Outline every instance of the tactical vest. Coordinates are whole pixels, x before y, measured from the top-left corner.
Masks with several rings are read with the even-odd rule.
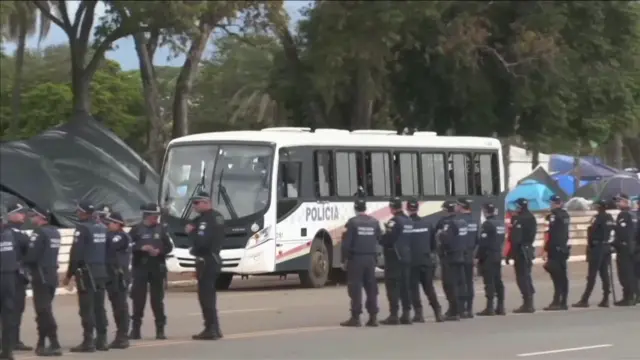
[[[0,272],[4,273],[8,273],[17,272],[20,266],[19,265],[17,252],[16,241],[12,230],[8,229],[4,229],[0,235]]]
[[[83,254],[85,264],[98,265],[102,265],[106,264],[106,234],[107,230],[105,226],[93,220],[90,220],[81,224],[86,227],[91,235],[93,241],[89,244],[85,244],[85,254]]]
[[[61,242],[61,236],[59,232],[54,226],[47,225],[40,228],[40,231],[46,236],[46,240],[43,253],[40,264],[38,264],[41,268],[54,269],[58,269],[58,258],[59,250]]]

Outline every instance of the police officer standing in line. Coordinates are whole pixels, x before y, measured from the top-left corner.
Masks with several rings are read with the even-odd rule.
[[[495,215],[496,208],[492,203],[488,203],[483,206],[485,220],[479,230],[480,233],[476,257],[478,261],[480,271],[483,278],[486,300],[487,300],[486,309],[476,314],[480,316],[506,315],[504,304],[505,298],[505,290],[501,273],[502,249],[504,241],[505,229],[504,222]],[[494,309],[494,299],[498,301]]]
[[[636,304],[640,304],[640,198],[636,202],[636,217],[638,221],[636,227],[636,239],[634,260],[635,262],[636,290]]]
[[[31,274],[33,295],[33,302],[36,315],[36,320],[38,335],[38,339],[35,351],[38,356],[61,356],[62,352],[57,333],[57,324],[53,314],[52,305],[58,283],[58,255],[61,242],[61,237],[57,228],[49,225],[50,215],[49,211],[32,208],[31,213],[31,221],[36,227],[31,234],[29,246],[24,262]],[[46,347],[46,339],[49,339],[49,347]]]
[[[0,231],[0,308],[2,339],[1,344],[0,359],[5,360],[14,360],[13,352],[14,344],[13,340],[15,328],[15,308],[16,282],[21,281],[18,274],[20,266],[18,260],[18,246],[12,230],[8,228],[2,228]]]
[[[514,313],[531,313],[535,312],[533,298],[535,291],[532,279],[532,269],[534,253],[533,245],[537,231],[537,222],[534,215],[528,210],[528,201],[523,198],[516,199],[517,213],[511,220],[512,224],[511,243],[510,254],[507,255],[507,264],[512,258],[514,262],[516,281],[523,298],[523,302],[522,306],[514,310]]]
[[[161,340],[166,339],[165,331],[166,317],[164,306],[165,286],[165,281],[167,274],[166,257],[174,248],[164,225],[158,221],[162,210],[155,204],[151,203],[141,207],[142,215],[142,222],[131,229],[129,233],[132,243],[132,269],[133,275],[131,291],[131,295],[133,306],[132,326],[129,338],[135,340],[141,339],[141,325],[147,298],[147,289],[149,289],[149,299],[155,320],[156,339]]]
[[[542,257],[545,262],[544,268],[549,274],[552,280],[554,288],[554,293],[552,301],[544,310],[549,311],[564,310],[568,310],[568,302],[569,283],[567,271],[567,263],[570,253],[569,236],[570,216],[567,211],[562,208],[563,202],[559,196],[554,195],[550,198],[551,206],[551,212],[545,217],[548,224],[548,239],[544,245]]]
[[[425,322],[421,300],[420,291],[421,285],[425,294],[434,313],[435,318],[438,323],[443,321],[441,309],[433,283],[435,270],[435,259],[436,243],[433,229],[430,222],[425,218],[418,216],[419,207],[419,203],[417,199],[410,199],[407,203],[407,209],[410,218],[413,222],[413,228],[410,235],[411,257],[410,284],[412,303],[414,311],[414,317],[411,321],[421,323]]]
[[[223,215],[212,208],[210,193],[201,191],[192,197],[193,206],[199,216],[186,226],[185,231],[189,235],[192,245],[190,252],[196,259],[196,271],[198,287],[198,297],[204,321],[204,330],[198,334],[191,336],[195,340],[217,340],[223,337],[220,326],[217,310],[217,302],[216,283],[222,267],[220,253],[225,237],[225,221]]]
[[[362,288],[366,293],[366,308],[369,315],[369,319],[365,326],[373,327],[378,326],[377,318],[378,308],[377,298],[378,294],[378,287],[375,272],[377,257],[377,247],[381,239],[382,234],[378,220],[366,214],[366,203],[364,199],[357,199],[354,204],[356,215],[348,220],[344,237],[341,247],[341,257],[344,269],[347,273],[347,281],[348,293],[351,300],[351,316],[349,320],[342,322],[340,326],[351,327],[361,327],[360,317],[362,310]]]
[[[15,307],[16,322],[15,333],[15,341],[13,350],[18,351],[31,351],[33,348],[24,344],[21,340],[20,333],[22,318],[25,309],[26,297],[26,290],[29,283],[29,276],[26,270],[22,265],[22,259],[26,253],[29,243],[29,236],[21,230],[25,222],[28,209],[19,203],[15,203],[8,206],[7,211],[7,222],[6,227],[13,231],[15,241],[17,242],[17,246],[16,251],[20,265],[21,263],[19,281],[16,282]]]
[[[466,224],[462,219],[456,218],[456,204],[453,202],[443,202],[443,209],[447,214],[439,221],[435,229],[438,252],[442,266],[442,278],[443,284],[449,305],[449,309],[445,315],[444,321],[459,321],[464,310],[462,306],[464,301],[466,288],[464,278],[464,256],[467,243],[466,242],[467,229]]]
[[[456,209],[459,218],[465,221],[467,225],[466,246],[465,252],[464,273],[465,289],[466,299],[465,297],[461,317],[463,318],[473,318],[473,304],[475,288],[474,287],[474,265],[475,253],[477,245],[477,240],[478,224],[473,218],[470,199],[460,198],[457,203]]]
[[[123,230],[125,223],[120,213],[116,212],[105,214],[103,220],[108,229],[107,236],[107,271],[109,276],[107,286],[107,292],[117,330],[115,337],[109,347],[113,349],[124,349],[129,347],[128,333],[129,329],[129,306],[127,300],[127,293],[130,275],[129,272],[129,267],[131,260],[131,252],[130,250],[131,240],[128,233]]]
[[[604,308],[609,307],[609,297],[611,289],[609,270],[611,259],[611,249],[609,244],[611,232],[616,224],[612,216],[606,212],[608,203],[604,200],[600,200],[594,204],[598,212],[591,220],[591,224],[588,228],[587,233],[587,251],[586,255],[588,266],[587,282],[586,287],[579,301],[571,306],[578,308],[585,308],[589,307],[589,299],[594,289],[596,277],[599,274],[602,285],[603,297],[598,306]]]
[[[399,198],[395,198],[390,201],[389,206],[393,216],[385,225],[385,233],[382,238],[381,244],[383,248],[384,260],[384,266],[385,286],[389,303],[390,313],[389,317],[380,322],[384,325],[411,324],[410,312],[411,308],[410,293],[409,289],[410,265],[410,247],[409,243],[410,239],[408,235],[412,228],[412,222],[404,213],[402,209],[402,202]],[[402,306],[402,315],[398,317],[399,307]]]
[[[62,285],[69,286],[71,278],[75,279],[78,294],[81,322],[83,330],[83,340],[81,344],[70,349],[70,351],[84,353],[108,350],[107,341],[107,328],[108,324],[105,307],[105,284],[107,279],[106,264],[106,227],[95,220],[94,215],[95,207],[88,202],[82,201],[77,206],[76,214],[79,220],[74,233],[74,239],[70,251],[68,268]],[[94,330],[97,335],[94,342]]]
[[[635,278],[633,260],[633,255],[635,251],[635,241],[637,222],[636,215],[630,212],[630,203],[629,196],[625,194],[620,194],[614,198],[620,211],[616,219],[615,232],[615,238],[612,244],[617,254],[616,259],[617,270],[620,283],[623,289],[623,298],[614,304],[617,306],[635,306]]]

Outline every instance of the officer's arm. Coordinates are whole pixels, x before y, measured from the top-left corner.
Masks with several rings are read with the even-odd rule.
[[[352,247],[353,242],[355,241],[354,236],[355,238],[355,227],[352,221],[350,220],[346,223],[345,228],[344,239],[342,243],[341,249],[341,253],[342,257],[341,258],[343,262],[350,258],[350,251]]]
[[[169,236],[168,232],[168,228],[164,225],[161,234],[161,238],[163,246],[163,247],[164,248],[160,249],[160,254],[158,255],[163,255],[165,256],[169,254],[173,251],[174,247],[174,246]]]
[[[393,245],[394,231],[394,227],[395,229],[397,224],[396,224],[395,220],[392,219],[385,223],[385,232],[380,241],[381,245],[385,247],[392,247]]]
[[[520,219],[517,219],[513,221],[513,225],[511,233],[511,242],[513,247],[520,246],[522,243],[522,239],[523,231],[522,224]]]
[[[436,228],[430,225],[429,225],[428,229],[429,233],[430,247],[434,252],[437,247],[437,239],[436,235],[437,231]]]
[[[23,262],[28,265],[37,265],[41,257],[44,250],[44,246],[45,240],[44,236],[47,236],[39,229],[35,229],[30,236],[30,240],[27,249],[26,253],[23,259]]]
[[[133,253],[147,254],[146,253],[146,252],[142,250],[142,245],[143,245],[139,240],[139,235],[138,237],[139,229],[139,225],[134,225],[130,230],[128,234],[129,234],[132,244],[132,249]]]
[[[83,259],[82,257],[84,253],[86,244],[88,241],[90,234],[88,234],[88,229],[82,226],[77,226],[74,234],[74,238],[72,246],[70,251],[70,255],[66,277],[69,280],[75,273],[83,264]]]

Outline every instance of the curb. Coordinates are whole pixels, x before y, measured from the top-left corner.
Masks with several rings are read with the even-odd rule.
[[[173,281],[168,283],[168,288],[182,288],[194,286],[197,283],[196,280],[181,280],[177,281]],[[75,288],[70,290],[66,288],[56,288],[56,295],[71,295],[76,294],[77,290]],[[577,255],[575,256],[571,256],[568,260],[568,262],[582,262],[586,261],[586,255]],[[535,264],[543,264],[544,262],[541,258],[537,258],[532,262]],[[28,289],[27,292],[27,297],[29,298],[33,296],[32,290]],[[502,266],[507,266],[503,259]],[[615,254],[613,254],[613,258],[615,258]]]

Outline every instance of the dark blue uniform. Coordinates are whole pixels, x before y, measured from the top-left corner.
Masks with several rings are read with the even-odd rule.
[[[609,243],[611,232],[616,224],[612,216],[606,212],[606,203],[603,202],[600,206],[598,213],[592,219],[587,231],[587,254],[586,254],[588,265],[587,284],[579,302],[573,305],[575,307],[589,307],[588,302],[595,285],[596,276],[599,274],[602,286],[603,294],[603,298],[599,305],[601,307],[609,307],[609,297],[611,289],[609,269],[611,265],[611,251]]]
[[[559,208],[555,208],[545,217],[549,227],[547,231],[548,239],[544,246],[544,250],[547,254],[547,260],[544,265],[544,269],[548,272],[552,280],[554,288],[554,294],[551,304],[544,310],[564,310],[568,309],[567,300],[568,302],[569,283],[567,271],[567,262],[570,254],[569,235],[570,217],[566,210]]]
[[[634,259],[635,265],[635,269],[636,285],[635,289],[636,293],[636,304],[640,304],[640,199],[637,204],[638,208],[636,212],[636,218],[638,222],[636,224],[636,233],[635,254]]]
[[[365,214],[359,214],[347,221],[345,234],[341,247],[342,259],[346,264],[348,291],[351,302],[351,319],[342,325],[359,325],[359,317],[362,312],[362,288],[366,293],[366,308],[370,318],[368,325],[373,326],[377,324],[376,319],[378,308],[377,298],[378,294],[378,288],[375,273],[377,258],[377,250],[382,234],[378,220]]]
[[[412,229],[412,221],[401,211],[395,214],[385,225],[385,233],[382,238],[381,244],[383,248],[385,285],[386,290],[389,303],[390,313],[390,317],[382,321],[383,324],[393,325],[399,323],[410,324],[410,316],[411,305],[410,296],[410,266],[411,262],[410,255],[410,233]],[[397,316],[401,305],[402,307],[402,314],[400,318]]]
[[[440,258],[442,270],[442,278],[443,284],[449,305],[445,320],[459,320],[464,310],[461,306],[466,298],[466,287],[464,270],[465,254],[467,247],[466,237],[467,235],[467,225],[463,220],[458,218],[453,212],[446,215],[439,221],[435,229],[438,248],[438,254]]]
[[[526,200],[520,199],[521,212],[511,218],[512,225],[510,253],[507,256],[507,260],[513,259],[516,279],[517,284],[523,298],[523,303],[521,307],[513,311],[516,313],[531,313],[535,311],[533,302],[533,298],[535,291],[532,279],[532,268],[534,256],[534,249],[533,245],[537,232],[537,222],[534,215],[528,209]]]
[[[30,280],[27,270],[23,263],[23,259],[27,251],[29,243],[29,237],[25,232],[21,230],[23,224],[19,223],[9,223],[5,226],[12,231],[17,245],[16,252],[20,266],[19,271],[19,277],[16,283],[15,302],[15,314],[16,318],[15,335],[14,334],[16,340],[14,350],[31,350],[31,348],[23,344],[21,340],[21,329],[22,317],[24,313],[26,301],[26,290]]]
[[[131,259],[131,240],[129,234],[121,230],[107,233],[107,259],[109,279],[107,285],[107,292],[109,300],[111,304],[113,316],[117,328],[115,340],[110,344],[110,348],[124,348],[128,347],[129,315],[129,307],[127,301],[127,295],[130,275],[129,270]],[[108,222],[112,221],[124,225],[122,218],[119,214],[107,214],[104,220]]]
[[[488,215],[481,226],[477,252],[476,256],[484,284],[485,294],[487,302],[486,308],[477,315],[484,316],[488,316],[496,314],[505,315],[504,301],[505,291],[501,273],[502,265],[502,250],[504,242],[505,228],[503,221],[494,215]],[[494,299],[498,301],[494,309]]]
[[[0,355],[3,359],[13,359],[14,338],[16,323],[16,310],[15,306],[16,288],[16,283],[19,279],[18,245],[12,230],[5,228],[0,232],[0,310],[2,330],[2,351]]]
[[[66,276],[68,278],[74,277],[77,287],[79,300],[80,314],[83,331],[83,342],[78,346],[71,349],[72,352],[93,352],[96,348],[100,350],[107,350],[107,328],[108,324],[105,307],[105,287],[107,279],[106,262],[106,227],[92,218],[91,218],[78,224],[75,230],[73,243],[70,252],[69,264]],[[96,335],[94,343],[94,330]]]
[[[222,268],[222,262],[220,254],[225,237],[224,217],[218,212],[211,209],[200,214],[192,223],[194,229],[189,235],[192,242],[191,254],[196,257],[196,272],[198,284],[198,298],[204,321],[204,330],[200,333],[193,336],[194,340],[216,340],[222,338],[222,334],[217,311],[217,295],[216,284]],[[201,198],[206,200],[210,199],[209,194],[201,193]]]
[[[173,249],[173,245],[167,233],[166,227],[161,224],[150,226],[140,224],[133,227],[129,233],[132,244],[132,279],[131,296],[133,304],[131,339],[141,339],[140,329],[147,298],[147,290],[149,290],[149,300],[155,320],[156,334],[156,339],[165,339],[164,328],[166,324],[166,316],[164,307],[165,285],[167,276],[166,257]],[[144,250],[145,245],[159,250],[159,254],[155,256]]]
[[[441,309],[433,283],[436,263],[435,255],[436,247],[434,231],[429,221],[425,218],[420,217],[416,214],[412,214],[410,218],[413,222],[410,236],[411,261],[410,280],[410,284],[412,303],[414,311],[413,322],[424,322],[423,310],[420,293],[420,286],[424,292],[438,322],[442,321],[442,316]]]
[[[57,324],[53,312],[52,305],[58,283],[58,255],[61,242],[61,238],[60,234],[56,228],[48,224],[34,229],[30,237],[30,242],[28,251],[24,259],[24,263],[28,268],[32,276],[33,303],[36,314],[36,319],[38,335],[38,343],[36,347],[36,351],[43,354],[45,353],[55,354],[60,353],[60,346],[57,334]],[[51,346],[48,350],[44,348],[46,338],[48,338]]]
[[[458,218],[463,220],[467,225],[467,233],[465,241],[466,244],[465,249],[465,261],[463,266],[464,270],[465,292],[466,296],[464,300],[463,310],[465,317],[473,317],[473,303],[475,290],[474,285],[474,262],[478,239],[478,224],[469,211],[458,215]]]
[[[618,306],[630,306],[635,305],[635,288],[636,284],[635,279],[633,258],[635,251],[637,220],[636,215],[623,208],[617,216],[615,228],[615,239],[612,245],[617,253],[616,260],[617,270],[620,283],[623,289],[623,298],[615,304]]]

